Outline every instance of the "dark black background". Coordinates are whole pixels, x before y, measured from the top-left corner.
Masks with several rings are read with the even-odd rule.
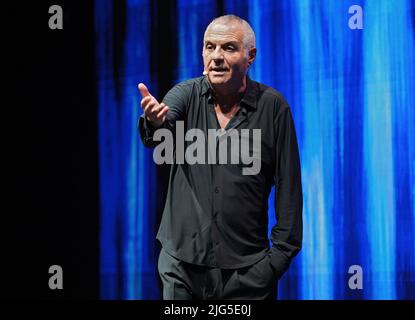
[[[5,298],[51,299],[70,298],[99,299],[99,205],[98,188],[97,107],[94,56],[93,1],[27,1],[14,4],[2,5],[2,43],[7,56],[3,61],[2,138],[4,169],[3,185],[5,189],[2,205],[1,296]],[[54,4],[62,5],[64,15],[63,30],[49,30],[49,6]],[[49,267],[56,264],[63,268],[63,290],[50,290],[48,286]]]
[[[45,0],[10,3],[2,6],[1,16],[4,50],[6,54],[2,75],[7,85],[3,86],[2,121],[2,141],[5,177],[3,181],[6,191],[2,202],[1,263],[1,296],[6,298],[49,299],[99,299],[99,177],[97,105],[97,85],[94,24],[94,1]],[[177,39],[168,35],[175,35],[176,1],[150,1],[152,18],[150,28],[152,39],[149,50],[151,58],[150,73],[151,81],[158,84],[158,92],[152,93],[161,97],[170,89],[176,79]],[[114,28],[112,35],[115,83],[118,87],[117,75],[123,66],[122,54],[125,34],[125,1],[112,0]],[[63,269],[63,290],[50,290],[48,286],[49,275],[48,270],[51,265],[60,265]],[[158,167],[159,188],[157,209],[159,220],[165,196],[169,167]],[[51,5],[60,5],[63,10],[63,30],[50,30],[48,24],[50,16],[48,10]]]

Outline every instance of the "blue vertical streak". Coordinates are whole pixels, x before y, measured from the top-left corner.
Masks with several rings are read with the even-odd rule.
[[[362,1],[355,1],[351,2],[343,2],[342,14],[336,14],[334,18],[341,18],[341,25],[343,32],[344,60],[343,70],[344,78],[344,93],[343,104],[343,125],[339,127],[342,137],[342,153],[339,183],[335,191],[340,201],[335,212],[335,226],[336,269],[338,273],[336,285],[336,299],[363,299],[365,290],[351,290],[348,285],[349,276],[348,271],[351,265],[359,265],[367,271],[367,234],[361,230],[365,225],[365,218],[363,213],[365,209],[365,198],[362,179],[363,174],[363,127],[362,112],[364,87],[362,83],[364,78],[362,45],[363,31],[357,29],[353,30],[349,28],[348,23],[352,15],[348,13],[350,5],[362,5]]]
[[[318,9],[320,16],[319,22],[322,41],[320,51],[317,57],[319,71],[322,76],[319,80],[319,95],[321,110],[322,128],[325,132],[321,134],[322,138],[324,173],[326,203],[327,239],[325,244],[326,250],[328,275],[325,280],[332,282],[325,284],[324,290],[328,291],[326,298],[333,299],[342,295],[341,291],[344,287],[343,251],[338,249],[344,244],[344,221],[343,216],[338,214],[343,208],[343,195],[342,188],[345,152],[344,152],[345,136],[344,132],[345,84],[345,59],[347,55],[346,38],[349,34],[346,25],[340,17],[344,17],[346,7],[339,1],[330,2],[320,2]]]
[[[140,81],[152,86],[149,82],[149,40],[150,16],[148,0],[126,0],[126,20],[119,22],[125,24],[125,34],[121,35],[125,40],[123,45],[122,62],[119,67],[117,80],[115,79],[113,59],[115,49],[112,42],[114,25],[112,19],[112,1],[95,2],[95,25],[97,37],[97,59],[99,103],[99,119],[101,228],[100,232],[101,254],[100,268],[101,278],[101,297],[105,299],[122,299],[159,298],[158,286],[154,286],[157,280],[153,271],[156,264],[153,253],[155,249],[154,230],[148,226],[153,226],[156,218],[154,207],[148,204],[155,203],[156,187],[155,166],[152,162],[151,152],[147,151],[138,140],[136,126],[138,113],[142,113],[139,104],[140,97],[136,87]],[[118,96],[114,95],[116,90],[122,93]]]
[[[393,24],[397,22],[394,14],[402,5],[403,1],[393,2],[383,0],[374,2],[368,0],[365,5],[365,10],[371,14],[365,14],[364,27],[364,70],[365,78],[364,109],[364,159],[367,197],[366,220],[366,227],[369,238],[370,270],[369,275],[369,298],[376,299],[392,299],[396,298],[395,277],[395,230],[396,226],[395,215],[395,191],[393,187],[394,176],[393,165],[393,136],[392,118],[393,98],[394,93],[391,89],[393,70],[391,51],[391,44],[406,31],[401,30],[402,34],[395,33]]]
[[[104,1],[100,2],[95,2],[95,27],[97,31],[97,42],[96,49],[98,77],[98,103],[99,156],[100,186],[100,206],[101,210],[100,229],[100,247],[105,249],[100,251],[100,286],[101,298],[106,299],[111,299],[116,298],[116,294],[118,289],[117,280],[118,275],[117,262],[116,230],[112,226],[116,224],[117,216],[113,213],[117,211],[116,196],[112,190],[114,187],[118,190],[116,178],[118,174],[117,169],[117,161],[116,156],[111,151],[114,145],[115,133],[112,137],[105,134],[107,130],[115,132],[114,123],[110,121],[115,115],[115,106],[112,77],[112,52],[106,49],[111,45],[112,23],[110,12],[112,8],[110,1]]]
[[[208,25],[215,17],[216,5],[211,1],[183,0],[179,0],[178,5],[179,19],[178,17],[179,43],[179,64],[178,77],[177,81],[182,81],[187,79],[201,76],[203,71],[203,60],[202,56],[203,42],[203,38],[205,29]]]
[[[242,18],[243,19],[247,20],[249,19],[247,10],[248,6],[247,5],[247,1],[229,0],[225,0],[224,3],[224,9],[225,13],[223,14],[233,14],[238,16]]]
[[[145,33],[141,34],[142,39],[138,39],[137,32],[140,25],[138,20],[135,15],[138,10],[138,1],[127,1],[127,14],[124,56],[125,54],[126,67],[124,71],[126,77],[124,86],[125,112],[125,119],[122,121],[128,125],[122,127],[127,128],[125,140],[129,141],[128,149],[129,157],[125,160],[129,162],[125,173],[125,178],[127,182],[126,202],[127,202],[128,217],[126,246],[127,280],[127,286],[126,299],[142,298],[142,281],[143,259],[142,249],[138,240],[143,234],[142,226],[145,213],[140,207],[137,208],[137,204],[141,205],[146,203],[143,198],[143,194],[138,191],[145,175],[142,174],[140,165],[143,160],[142,153],[137,152],[136,114],[139,109],[137,93],[135,87],[138,81],[145,81],[137,78],[136,72],[139,72],[138,61],[143,60],[142,67],[145,70],[149,63],[143,54],[141,57],[137,55],[137,42],[145,43],[149,43]],[[147,17],[146,13],[143,9],[142,17]],[[145,21],[141,21],[141,26],[146,26]]]
[[[134,53],[137,39],[134,38],[134,29],[138,27],[137,22],[134,15],[137,3],[132,1],[127,1],[127,14],[125,42],[124,51],[126,70],[124,71],[126,76],[126,82],[124,86],[125,107],[125,119],[123,122],[127,124],[126,140],[129,141],[128,150],[129,156],[126,160],[129,162],[126,168],[125,177],[127,181],[127,187],[126,198],[128,214],[127,253],[128,278],[126,298],[131,299],[141,297],[142,276],[141,273],[142,268],[139,248],[135,247],[139,244],[136,233],[140,234],[141,230],[136,225],[141,223],[142,212],[136,210],[137,202],[141,203],[140,194],[137,192],[138,186],[136,178],[137,174],[137,167],[138,156],[136,150],[137,142],[137,136],[135,128],[135,123],[136,113],[139,107],[136,101],[138,96],[132,92],[138,80],[129,75],[127,70],[136,70],[138,57]],[[146,39],[140,39],[142,42],[147,43]],[[143,63],[144,69],[147,64]]]
[[[333,225],[332,221],[333,205],[333,179],[334,131],[335,97],[330,89],[330,74],[326,72],[326,52],[325,42],[329,41],[324,19],[325,9],[323,2],[307,1],[301,1],[302,6],[297,7],[298,20],[301,24],[298,31],[300,35],[300,47],[297,48],[301,65],[300,69],[303,99],[302,103],[304,124],[302,146],[304,206],[304,245],[308,250],[301,255],[303,268],[302,283],[302,299],[332,299],[334,294],[333,289]]]
[[[158,287],[153,284],[157,282],[155,270],[157,264],[154,253],[156,248],[155,229],[150,227],[155,225],[156,216],[155,212],[157,188],[157,182],[156,167],[152,160],[152,152],[144,147],[138,137],[136,125],[137,121],[137,114],[143,113],[139,104],[141,97],[136,86],[140,82],[146,83],[151,90],[156,85],[150,82],[150,35],[148,31],[150,27],[150,8],[148,0],[127,0],[127,12],[125,50],[125,68],[123,73],[125,80],[123,84],[125,101],[123,107],[125,113],[124,126],[126,134],[125,139],[128,143],[125,151],[128,155],[125,160],[129,162],[126,168],[125,177],[127,184],[126,201],[128,205],[128,219],[126,243],[126,261],[128,268],[128,275],[126,279],[127,292],[125,296],[129,299],[153,299],[159,297]]]
[[[413,96],[415,85],[414,46],[415,16],[411,16],[415,9],[413,1],[406,0],[401,2],[399,6],[393,6],[394,23],[390,26],[391,30],[390,37],[394,39],[394,45],[390,47],[391,90],[392,96],[393,141],[394,183],[395,197],[396,245],[395,249],[396,255],[396,299],[409,299],[415,297],[415,249],[414,244],[415,224],[415,208],[414,204],[415,180],[414,166],[415,162],[415,100]]]

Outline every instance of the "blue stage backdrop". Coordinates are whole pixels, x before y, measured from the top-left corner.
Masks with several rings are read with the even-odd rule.
[[[292,109],[298,137],[301,159],[304,200],[304,241],[302,250],[280,282],[278,295],[282,299],[415,299],[415,47],[415,4],[409,0],[344,1],[318,0],[197,1],[177,0],[169,18],[175,25],[174,34],[154,34],[157,21],[154,6],[162,6],[165,1],[135,0],[122,1],[96,0],[97,83],[99,100],[99,125],[101,224],[100,231],[101,255],[101,297],[105,299],[161,299],[157,270],[157,247],[155,237],[157,229],[157,168],[152,159],[152,152],[141,145],[136,128],[136,121],[141,112],[139,102],[141,98],[136,87],[139,82],[145,82],[154,93],[158,89],[157,77],[150,71],[154,38],[160,47],[168,36],[177,39],[177,60],[171,67],[175,76],[171,85],[185,79],[200,76],[203,69],[201,52],[204,28],[216,15],[234,13],[248,20],[256,33],[258,55],[250,74],[252,78],[275,88],[285,95]],[[363,289],[349,289],[349,267],[359,265],[363,275]],[[348,13],[351,5],[359,5],[363,10],[363,29],[350,29],[349,20],[355,12]],[[270,210],[270,228],[275,222],[274,212]],[[120,1],[125,8],[118,13]]]

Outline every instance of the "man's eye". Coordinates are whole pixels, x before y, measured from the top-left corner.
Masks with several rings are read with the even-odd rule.
[[[208,50],[212,50],[213,48],[213,46],[211,45],[206,45],[206,49]]]
[[[234,51],[235,49],[235,47],[231,46],[227,46],[226,49],[228,51]]]

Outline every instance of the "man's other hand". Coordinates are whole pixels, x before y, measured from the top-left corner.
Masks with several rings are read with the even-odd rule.
[[[169,109],[164,103],[159,103],[149,92],[147,88],[143,83],[139,83],[138,88],[142,96],[141,105],[147,120],[151,122],[154,127],[160,127],[164,122],[166,118],[166,115]]]

